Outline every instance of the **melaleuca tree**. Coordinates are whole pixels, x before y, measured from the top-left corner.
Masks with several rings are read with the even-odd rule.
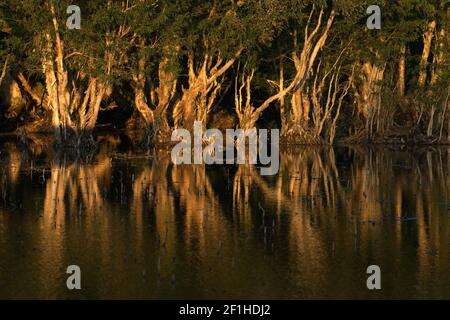
[[[421,22],[414,13],[415,1],[406,1],[400,0],[391,2],[379,2],[381,9],[381,30],[369,30],[366,26],[366,21],[368,17],[362,9],[369,6],[370,2],[360,3],[363,7],[358,9],[358,14],[349,16],[347,20],[337,24],[352,40],[346,59],[351,63],[354,74],[351,93],[352,101],[347,107],[355,106],[348,114],[354,115],[347,123],[352,123],[356,139],[371,139],[376,135],[381,135],[394,126],[395,116],[398,112],[397,103],[401,101],[406,89],[406,73],[408,69],[406,57],[409,52],[408,44],[417,37],[417,29]],[[338,38],[343,38],[341,33]],[[391,103],[385,103],[386,99]]]
[[[191,128],[195,119],[201,121],[206,125],[208,115],[214,106],[221,91],[226,73],[244,50],[244,18],[238,16],[236,11],[242,4],[220,2],[186,1],[181,3],[177,1],[138,1],[129,14],[134,17],[131,24],[133,31],[133,45],[129,54],[132,69],[136,108],[152,136],[167,132],[170,124]]]
[[[304,141],[309,143],[322,141],[324,129],[332,126],[339,114],[339,109],[343,98],[347,93],[348,89],[341,90],[342,64],[342,57],[347,46],[348,39],[342,38],[336,41],[336,25],[340,19],[346,19],[345,14],[349,15],[358,5],[354,2],[337,1],[331,4],[324,1],[304,2],[304,10],[297,12],[292,9],[290,29],[294,49],[291,54],[297,74],[301,74],[301,81],[289,97],[286,103],[287,108],[284,114],[284,122],[283,135]],[[334,133],[330,132],[330,137],[326,139],[334,140]],[[293,5],[301,6],[294,0]]]
[[[9,42],[10,50],[24,61],[19,63],[25,69],[39,74],[44,82],[48,106],[51,113],[51,124],[55,133],[57,143],[68,145],[83,145],[93,143],[91,135],[96,123],[101,104],[105,95],[110,89],[116,77],[120,77],[121,67],[126,57],[122,55],[124,45],[121,41],[129,31],[125,26],[123,13],[126,9],[125,2],[107,1],[82,1],[78,3],[82,10],[82,30],[70,30],[66,27],[67,9],[71,3],[67,1],[38,1],[30,0],[19,4],[13,1],[7,1],[10,20],[14,22],[12,27],[13,33]]]
[[[251,128],[265,115],[280,118],[282,133],[293,140],[308,143],[333,142],[336,135],[350,131],[359,133],[358,138],[373,138],[386,134],[402,124],[425,133],[430,139],[445,133],[448,116],[448,34],[449,24],[448,1],[426,0],[377,1],[382,10],[382,30],[368,30],[366,9],[372,1],[341,0],[337,1],[301,0],[180,1],[170,0],[79,1],[82,19],[81,30],[69,30],[66,26],[68,0],[28,0],[20,2],[5,0],[0,4],[1,52],[2,69],[8,68],[40,112],[49,115],[57,140],[61,144],[92,144],[91,134],[102,106],[119,90],[135,107],[135,116],[143,120],[147,133],[170,133],[170,127],[184,126],[189,129],[196,119],[205,125],[221,100],[233,104],[241,128]],[[40,82],[44,90],[38,90]]]
[[[366,39],[372,42],[369,48],[374,48],[377,55],[368,58],[371,62],[364,75],[367,85],[365,89],[369,97],[367,105],[367,121],[365,127],[369,137],[373,135],[384,136],[386,131],[395,130],[396,123],[402,123],[412,126],[412,130],[418,130],[425,133],[428,139],[432,139],[438,128],[442,128],[445,120],[445,109],[439,107],[441,103],[439,102],[440,90],[434,91],[430,89],[437,81],[444,50],[442,45],[444,37],[446,8],[443,1],[430,1],[400,0],[388,3],[384,6],[383,27],[378,33],[373,33]],[[378,79],[369,76],[377,73],[383,76]],[[411,99],[404,99],[405,94],[409,95]],[[371,97],[375,97],[376,101],[371,101]],[[381,65],[384,72],[379,72]],[[407,123],[403,121],[402,117],[407,119]],[[371,79],[375,80],[371,86]],[[360,56],[364,56],[363,50]]]
[[[426,98],[420,102],[419,107],[428,111],[423,119],[427,121],[421,125],[426,129],[426,134],[428,141],[435,142],[450,142],[450,106],[449,102],[450,84],[450,37],[449,33],[450,27],[450,1],[446,0],[439,1],[431,1],[427,7],[427,28],[423,36],[423,41],[424,45],[421,62],[421,66],[418,84],[426,92],[422,96]],[[444,139],[444,129],[447,129],[447,135]]]
[[[192,128],[194,120],[201,121],[205,127],[208,117],[220,94],[226,79],[225,75],[230,69],[245,49],[244,35],[246,34],[246,21],[248,13],[241,7],[249,5],[244,1],[239,3],[218,1],[187,1],[181,6],[184,11],[182,25],[179,38],[181,40],[179,49],[185,63],[182,68],[187,76],[181,79],[182,87],[182,92],[173,109],[173,118],[175,126],[183,126],[187,128]]]
[[[172,120],[175,126],[184,126],[191,129],[194,120],[201,121],[205,127],[210,114],[230,84],[229,73],[236,61],[241,60],[243,53],[247,56],[260,45],[273,39],[274,32],[282,26],[280,22],[283,18],[279,3],[275,1],[243,1],[233,2],[213,1],[209,2],[201,1],[188,1],[176,4],[177,18],[169,23],[172,39],[168,46],[163,46],[165,52],[172,52],[172,57],[176,55],[181,64],[177,67],[185,76],[178,77],[182,92],[173,100]],[[162,39],[167,38],[162,34]]]
[[[167,110],[174,97],[177,87],[178,73],[177,69],[178,61],[178,21],[180,17],[179,7],[168,1],[156,1],[138,0],[129,2],[129,9],[126,13],[128,27],[131,29],[127,53],[127,66],[130,71],[129,77],[123,79],[132,82],[133,94],[136,111],[129,121],[129,127],[142,128],[140,124],[142,119],[147,139],[152,139],[160,132],[168,133],[169,125],[167,114]]]
[[[339,113],[334,111],[335,106],[343,103],[343,98],[348,92],[348,82],[342,85],[341,74],[343,70],[337,63],[342,58],[343,48],[347,46],[347,41],[334,41],[341,49],[327,51],[327,54],[323,54],[333,30],[336,18],[345,11],[342,7],[346,5],[346,12],[359,6],[356,2],[337,2],[332,5],[324,1],[292,1],[283,2],[283,7],[278,13],[284,20],[283,31],[275,38],[278,46],[275,50],[279,52],[279,82],[270,81],[279,91],[262,102],[255,108],[249,100],[250,92],[250,83],[256,75],[253,71],[243,78],[237,91],[236,104],[241,126],[248,128],[253,127],[265,110],[278,101],[280,105],[280,115],[283,135],[292,137],[299,141],[300,137],[306,144],[321,140],[322,133],[330,124],[334,126]],[[244,106],[242,96],[248,96]],[[334,140],[334,133],[330,133],[330,140]],[[326,92],[329,87],[333,91]],[[291,82],[285,83],[288,78]]]

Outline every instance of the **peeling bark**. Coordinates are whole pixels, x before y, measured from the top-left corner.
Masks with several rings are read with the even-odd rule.
[[[136,109],[144,121],[148,143],[152,140],[159,134],[164,134],[168,132],[169,126],[167,116],[167,110],[173,99],[176,94],[177,84],[177,78],[176,74],[168,69],[172,59],[177,59],[177,56],[169,58],[169,54],[163,57],[158,67],[158,87],[151,86],[149,94],[149,99],[147,99],[146,89],[147,77],[147,67],[145,59],[141,58],[138,62],[137,72],[133,75],[135,99],[135,105]]]
[[[362,76],[361,78],[362,82],[359,88],[359,110],[363,115],[366,120],[366,129],[367,129],[369,138],[371,138],[374,131],[375,122],[380,120],[380,112],[382,95],[381,88],[382,90],[381,82],[384,78],[384,68],[374,63],[366,61],[362,65]],[[380,121],[377,124],[377,129],[380,129]]]
[[[423,49],[420,64],[420,69],[418,81],[419,86],[422,87],[426,84],[428,69],[429,59],[433,37],[436,26],[436,21],[433,20],[428,23],[427,28],[423,35]]]
[[[294,130],[306,131],[310,120],[311,106],[308,89],[305,85],[310,76],[312,68],[314,65],[319,51],[324,47],[335,18],[336,14],[334,10],[330,13],[325,26],[321,32],[320,37],[316,39],[322,26],[324,11],[322,8],[320,11],[316,27],[309,33],[309,29],[312,17],[314,13],[314,7],[310,14],[309,19],[304,31],[304,41],[300,56],[297,49],[292,53],[292,57],[297,74],[301,79],[292,95],[291,104],[291,113],[286,115],[285,123],[288,123],[288,128],[283,128],[284,133]],[[295,47],[297,47],[297,36],[295,33],[294,38]]]
[[[49,106],[52,113],[52,126],[54,131],[57,144],[67,146],[89,146],[93,144],[92,132],[95,126],[98,116],[102,100],[109,86],[107,82],[91,76],[86,76],[81,73],[69,83],[69,72],[65,62],[64,42],[59,31],[59,23],[57,19],[53,2],[49,0],[49,7],[52,17],[53,32],[48,31],[45,35],[45,45],[42,51],[41,60]],[[105,57],[105,61],[107,62],[106,75],[111,75],[112,62],[114,58],[110,52],[106,52]],[[87,83],[87,87],[83,87],[83,83]]]
[[[442,70],[442,64],[444,63],[445,53],[445,43],[447,35],[447,33],[443,26],[441,27],[436,40],[436,50],[433,63],[433,70],[431,80],[431,85],[436,84],[441,74]]]
[[[189,73],[188,88],[183,88],[183,92],[181,98],[176,105],[173,112],[173,116],[176,127],[183,126],[187,128],[192,128],[195,120],[200,121],[206,126],[208,114],[214,105],[216,98],[221,87],[222,81],[221,77],[227,72],[241,54],[242,50],[240,48],[233,57],[225,61],[221,58],[220,53],[215,59],[215,64],[213,65],[214,58],[207,54],[204,57],[200,67],[197,71],[195,67],[194,54],[192,51],[188,56],[188,69]]]
[[[235,109],[238,115],[240,127],[244,129],[249,129],[255,127],[256,123],[266,109],[274,102],[278,100],[284,101],[286,94],[294,91],[291,103],[292,109],[290,113],[283,111],[281,115],[284,126],[283,131],[286,132],[288,127],[292,127],[294,124],[302,127],[302,122],[306,122],[309,120],[310,106],[310,102],[306,92],[304,92],[305,85],[318,54],[325,44],[336,15],[334,10],[330,13],[325,26],[318,39],[315,39],[322,25],[322,20],[324,12],[323,7],[320,11],[317,24],[313,31],[309,34],[309,28],[315,8],[313,8],[304,31],[304,42],[301,54],[298,57],[297,49],[292,53],[296,74],[293,80],[289,86],[285,88],[283,83],[280,84],[280,89],[278,93],[270,97],[257,108],[251,104],[251,90],[250,86],[254,74],[254,70],[247,77],[243,77],[239,89],[237,84],[240,80],[236,76],[235,101]],[[244,92],[245,87],[246,103],[243,102]],[[294,37],[296,46],[296,33]]]
[[[150,126],[153,122],[154,118],[153,113],[148,104],[145,93],[145,84],[146,80],[145,71],[145,61],[142,57],[138,62],[138,69],[135,75],[133,75],[135,96],[135,106],[139,113],[145,121],[146,126]]]

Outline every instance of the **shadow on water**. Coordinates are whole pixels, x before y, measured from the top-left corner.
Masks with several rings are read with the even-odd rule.
[[[0,152],[0,298],[271,298],[282,299],[317,298],[450,298],[449,173],[449,149],[425,149],[405,150],[342,148],[309,148],[282,152],[279,174],[272,177],[260,176],[258,168],[250,165],[232,166],[172,165],[169,151],[140,154],[127,150],[118,138],[104,137],[95,155],[85,158],[56,155],[44,148],[25,151],[10,142],[3,142]],[[75,292],[66,290],[66,268],[74,263],[82,269],[82,291]],[[382,290],[374,292],[366,289],[366,268],[374,263],[382,269]]]

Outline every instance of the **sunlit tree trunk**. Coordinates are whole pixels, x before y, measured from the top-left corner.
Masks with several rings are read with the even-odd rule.
[[[293,92],[294,99],[292,107],[293,109],[291,113],[284,113],[285,119],[281,119],[289,128],[294,124],[298,125],[299,118],[305,118],[309,112],[309,99],[306,104],[307,95],[303,91],[311,70],[318,54],[325,44],[335,17],[335,10],[331,11],[325,27],[318,39],[314,39],[321,27],[324,12],[323,7],[320,11],[318,21],[314,30],[310,34],[308,30],[314,12],[313,8],[307,25],[305,29],[305,35],[304,44],[300,58],[295,50],[292,54],[296,70],[296,74],[290,85],[267,99],[258,107],[252,106],[251,100],[250,85],[254,74],[253,70],[249,76],[242,78],[241,85],[238,89],[239,75],[236,78],[235,105],[235,109],[238,115],[240,127],[244,129],[249,129],[255,127],[256,123],[266,109],[274,102],[283,98],[289,93]],[[246,95],[245,102],[244,101],[244,87]],[[284,127],[283,132],[288,131]]]
[[[436,84],[439,78],[442,71],[442,65],[444,61],[445,55],[445,40],[446,42],[447,33],[444,27],[441,27],[440,30],[437,35],[436,44],[436,51],[434,57],[433,66],[433,70],[431,80],[431,84]]]
[[[170,57],[168,53],[160,62],[158,68],[158,85],[156,88],[151,81],[149,94],[146,93],[147,75],[147,65],[145,60],[142,56],[138,62],[137,72],[133,75],[134,86],[135,102],[136,109],[144,121],[147,133],[147,138],[151,140],[159,134],[166,134],[169,130],[169,126],[167,116],[167,111],[172,101],[176,94],[177,84],[177,76],[175,72],[170,69],[170,65],[177,57]]]
[[[134,84],[135,102],[135,106],[137,110],[144,120],[146,125],[149,126],[153,123],[154,118],[153,113],[149,106],[145,93],[146,73],[146,69],[145,71],[146,66],[144,58],[140,58],[138,62],[138,66],[137,71],[133,76]]]
[[[405,93],[405,83],[406,63],[405,59],[406,53],[406,46],[402,45],[400,49],[400,56],[398,66],[397,90],[399,97],[404,97]]]
[[[64,42],[60,33],[60,28],[53,1],[49,1],[48,4],[52,17],[52,21],[53,31],[45,33],[45,45],[42,51],[41,58],[42,65],[45,81],[46,91],[52,114],[52,126],[54,131],[57,144],[66,146],[83,145],[90,145],[93,143],[92,132],[96,124],[102,100],[108,87],[107,82],[91,76],[86,76],[81,73],[69,84],[69,72],[65,62],[65,57]],[[114,57],[110,52],[106,52],[104,58],[106,65],[105,75],[110,76]],[[87,89],[76,80],[87,80]],[[108,47],[112,43],[106,43]]]
[[[0,86],[1,86],[6,75],[8,69],[9,57],[8,55],[5,59],[5,61],[2,67],[2,71],[0,75]]]
[[[292,112],[288,115],[289,119],[286,123],[289,123],[287,128],[283,128],[284,133],[293,126],[295,126],[303,132],[307,128],[310,118],[311,106],[311,102],[309,98],[309,94],[305,85],[310,75],[311,70],[315,63],[318,53],[324,46],[326,42],[333,23],[335,18],[335,11],[331,12],[323,29],[318,39],[316,39],[316,35],[318,35],[321,27],[324,13],[324,9],[321,9],[316,26],[310,33],[309,30],[312,17],[314,13],[314,9],[313,7],[309,19],[304,31],[304,40],[303,47],[299,56],[297,48],[292,54],[292,57],[297,75],[301,75],[301,80],[292,95],[291,104]],[[297,47],[297,36],[295,33],[294,37],[295,47]]]
[[[57,89],[58,83],[55,71],[53,60],[52,46],[51,45],[52,43],[50,34],[46,34],[47,41],[46,46],[44,50],[42,59],[43,71],[45,79],[46,91],[48,96],[52,111],[52,125],[57,143],[62,143],[62,136],[61,129],[62,125],[60,115],[60,102]]]
[[[352,84],[354,68],[352,69],[352,73],[348,80],[343,83],[341,76],[341,66],[338,66],[339,58],[333,67],[328,70],[321,71],[320,64],[318,66],[315,72],[316,75],[311,90],[312,120],[313,127],[312,133],[312,137],[316,142],[325,141],[332,144],[334,141],[336,130],[336,125],[344,99],[347,95]]]
[[[84,100],[78,111],[79,115],[79,124],[78,124],[81,136],[79,137],[79,144],[83,142],[80,139],[92,139],[92,132],[94,129],[98,116],[100,110],[100,106],[104,96],[106,89],[106,85],[100,81],[95,78],[90,78],[89,82],[89,86],[87,90],[85,95]]]
[[[419,86],[423,87],[426,84],[428,69],[429,58],[431,50],[432,42],[436,26],[436,21],[433,20],[428,23],[427,28],[423,35],[423,49],[420,64],[420,69],[418,81]]]
[[[361,73],[359,78],[356,92],[358,109],[359,113],[362,115],[366,122],[365,127],[368,137],[371,138],[374,132],[382,128],[385,124],[381,122],[381,113],[382,87],[381,83],[384,78],[384,67],[378,65],[369,61],[365,61],[361,66]]]
[[[183,89],[182,95],[175,107],[173,113],[173,117],[176,127],[183,126],[186,128],[193,128],[194,121],[201,121],[205,127],[208,115],[213,107],[222,84],[222,77],[231,67],[240,55],[243,50],[239,49],[234,56],[224,61],[221,56],[220,53],[214,57],[206,53],[199,67],[196,71],[195,63],[194,52],[190,52],[188,56],[188,87]]]

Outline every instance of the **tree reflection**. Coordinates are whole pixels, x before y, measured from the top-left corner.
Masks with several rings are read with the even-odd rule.
[[[83,256],[87,265],[94,264],[99,275],[105,272],[116,275],[110,282],[98,282],[98,292],[111,290],[112,286],[131,286],[139,283],[126,277],[131,272],[142,274],[142,279],[159,279],[135,294],[147,296],[146,290],[189,296],[189,292],[201,296],[207,288],[239,288],[239,293],[250,293],[259,276],[268,286],[259,288],[257,297],[323,297],[326,291],[337,297],[355,297],[359,283],[355,272],[363,275],[368,264],[377,264],[386,270],[386,294],[392,296],[410,296],[406,290],[389,284],[397,282],[416,287],[416,292],[442,297],[449,296],[443,285],[450,282],[446,271],[450,266],[448,208],[450,159],[448,149],[430,148],[403,151],[371,148],[312,148],[282,152],[279,174],[273,177],[261,176],[259,168],[252,165],[229,166],[173,165],[168,153],[145,155],[115,152],[118,141],[110,141],[91,158],[81,159],[39,154],[38,158],[25,154],[13,144],[2,145],[0,188],[0,253],[3,265],[8,264],[8,257],[39,268],[39,286],[45,291],[48,283],[60,281],[54,270],[64,268],[73,257]],[[21,257],[14,255],[19,240],[16,235],[18,225],[26,236],[22,238]],[[236,297],[230,291],[222,296]],[[0,281],[12,285],[0,275]],[[191,283],[200,283],[195,289]],[[174,293],[174,286],[180,289]]]

